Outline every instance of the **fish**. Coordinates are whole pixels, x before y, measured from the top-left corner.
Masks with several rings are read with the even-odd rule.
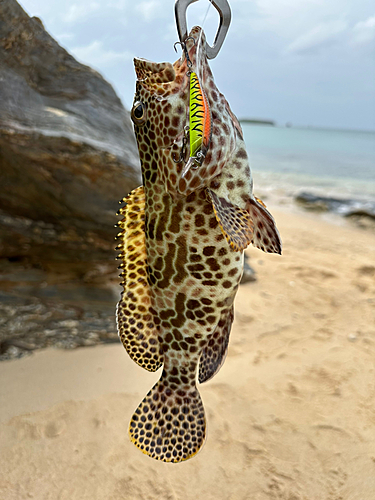
[[[160,379],[142,400],[130,420],[129,435],[132,442],[146,455],[165,462],[180,462],[191,458],[202,448],[206,437],[206,416],[197,385],[212,379],[222,366],[227,355],[230,332],[234,317],[234,302],[243,270],[243,252],[250,243],[265,252],[281,254],[281,240],[274,219],[261,200],[253,196],[253,183],[241,126],[225,98],[216,87],[205,51],[205,33],[197,26],[191,29],[183,55],[174,63],[155,63],[142,58],[135,58],[136,88],[131,114],[141,163],[143,184],[121,200],[118,245],[123,290],[117,308],[117,324],[119,336],[128,354],[138,365],[152,373],[162,367]],[[199,113],[194,117],[194,102],[198,103]]]

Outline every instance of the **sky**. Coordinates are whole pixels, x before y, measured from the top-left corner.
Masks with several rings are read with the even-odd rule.
[[[308,126],[368,130],[375,130],[375,8],[372,0],[229,0],[232,12],[232,22],[225,41],[217,57],[211,63],[217,87],[226,97],[238,118],[257,118],[274,120],[278,125]],[[47,31],[78,60],[98,70],[114,87],[126,108],[131,108],[135,86],[135,77],[132,59],[136,56],[159,62],[175,60],[181,55],[174,52],[173,44],[178,40],[174,15],[174,0],[21,0],[20,3],[29,15],[40,17]],[[199,0],[188,8],[188,27],[202,24],[211,45],[218,25],[218,14],[208,0]]]

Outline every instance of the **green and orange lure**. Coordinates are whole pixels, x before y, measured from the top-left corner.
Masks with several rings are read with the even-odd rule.
[[[189,112],[189,127],[190,149],[190,156],[188,161],[181,172],[181,178],[183,178],[191,168],[195,170],[201,166],[205,158],[211,141],[212,131],[212,120],[211,113],[206,95],[199,82],[196,72],[190,72],[190,89]]]

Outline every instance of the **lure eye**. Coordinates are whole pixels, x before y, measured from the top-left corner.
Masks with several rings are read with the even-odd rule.
[[[146,107],[142,102],[138,101],[136,101],[133,106],[131,113],[131,118],[135,125],[140,126],[144,125],[146,121]]]

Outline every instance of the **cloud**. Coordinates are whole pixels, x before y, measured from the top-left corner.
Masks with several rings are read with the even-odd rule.
[[[135,9],[137,13],[141,14],[145,21],[149,22],[153,20],[157,17],[160,17],[161,11],[163,11],[163,6],[159,0],[148,0],[140,2],[136,5]]]
[[[371,0],[237,0],[229,0],[233,14],[231,27],[220,56],[211,62],[220,89],[227,94],[233,109],[241,109],[241,115],[272,115],[279,123],[288,121],[326,125],[338,124],[366,128],[374,128],[373,110],[373,66],[369,59],[373,57],[375,12]],[[67,49],[88,65],[93,66],[114,84],[125,102],[132,102],[134,91],[134,72],[130,55],[140,55],[152,60],[172,60],[182,54],[173,52],[173,42],[177,40],[173,11],[173,0],[66,0],[18,0],[30,14],[40,17],[51,34],[59,39]],[[208,0],[200,0],[189,7],[187,13],[189,27],[202,22],[209,4]],[[209,42],[216,31],[218,19],[216,10],[211,5],[205,27]]]
[[[169,22],[171,23],[166,23],[163,30],[163,37],[162,35],[163,40],[167,41],[174,40],[178,41],[178,36],[176,26],[174,22]]]
[[[106,5],[108,8],[120,10],[124,10],[129,8],[129,1],[127,0],[112,0],[108,2],[107,1]]]
[[[75,34],[73,33],[62,33],[60,34],[56,34],[55,37],[59,42],[64,43],[72,40],[75,38]]]
[[[375,16],[371,16],[367,20],[359,22],[353,27],[352,34],[352,42],[356,45],[366,45],[374,41],[375,41]]]
[[[272,31],[272,33],[288,38],[297,36],[298,32],[309,30],[310,27],[316,25],[325,17],[336,14],[338,10],[337,3],[340,1],[344,3],[349,0],[332,0],[328,2],[324,0],[306,0],[302,1],[296,0],[256,0],[252,3],[247,0],[240,0],[239,5],[242,18],[254,28],[261,31]]]
[[[122,61],[122,62],[130,60],[132,56],[128,51],[117,52],[109,49],[104,49],[102,41],[96,40],[86,46],[78,47],[71,49],[71,53],[78,59],[82,62],[86,64],[91,65],[97,68],[99,67],[107,67]]]
[[[96,11],[100,9],[100,4],[97,2],[87,2],[85,3],[74,4],[70,6],[65,15],[62,16],[63,21],[70,23],[74,23],[82,19],[85,19],[89,13]]]
[[[314,53],[326,46],[331,45],[339,41],[341,35],[347,28],[347,22],[342,20],[337,20],[329,22],[321,23],[306,33],[298,37],[287,46],[284,53],[294,53],[299,54]]]

